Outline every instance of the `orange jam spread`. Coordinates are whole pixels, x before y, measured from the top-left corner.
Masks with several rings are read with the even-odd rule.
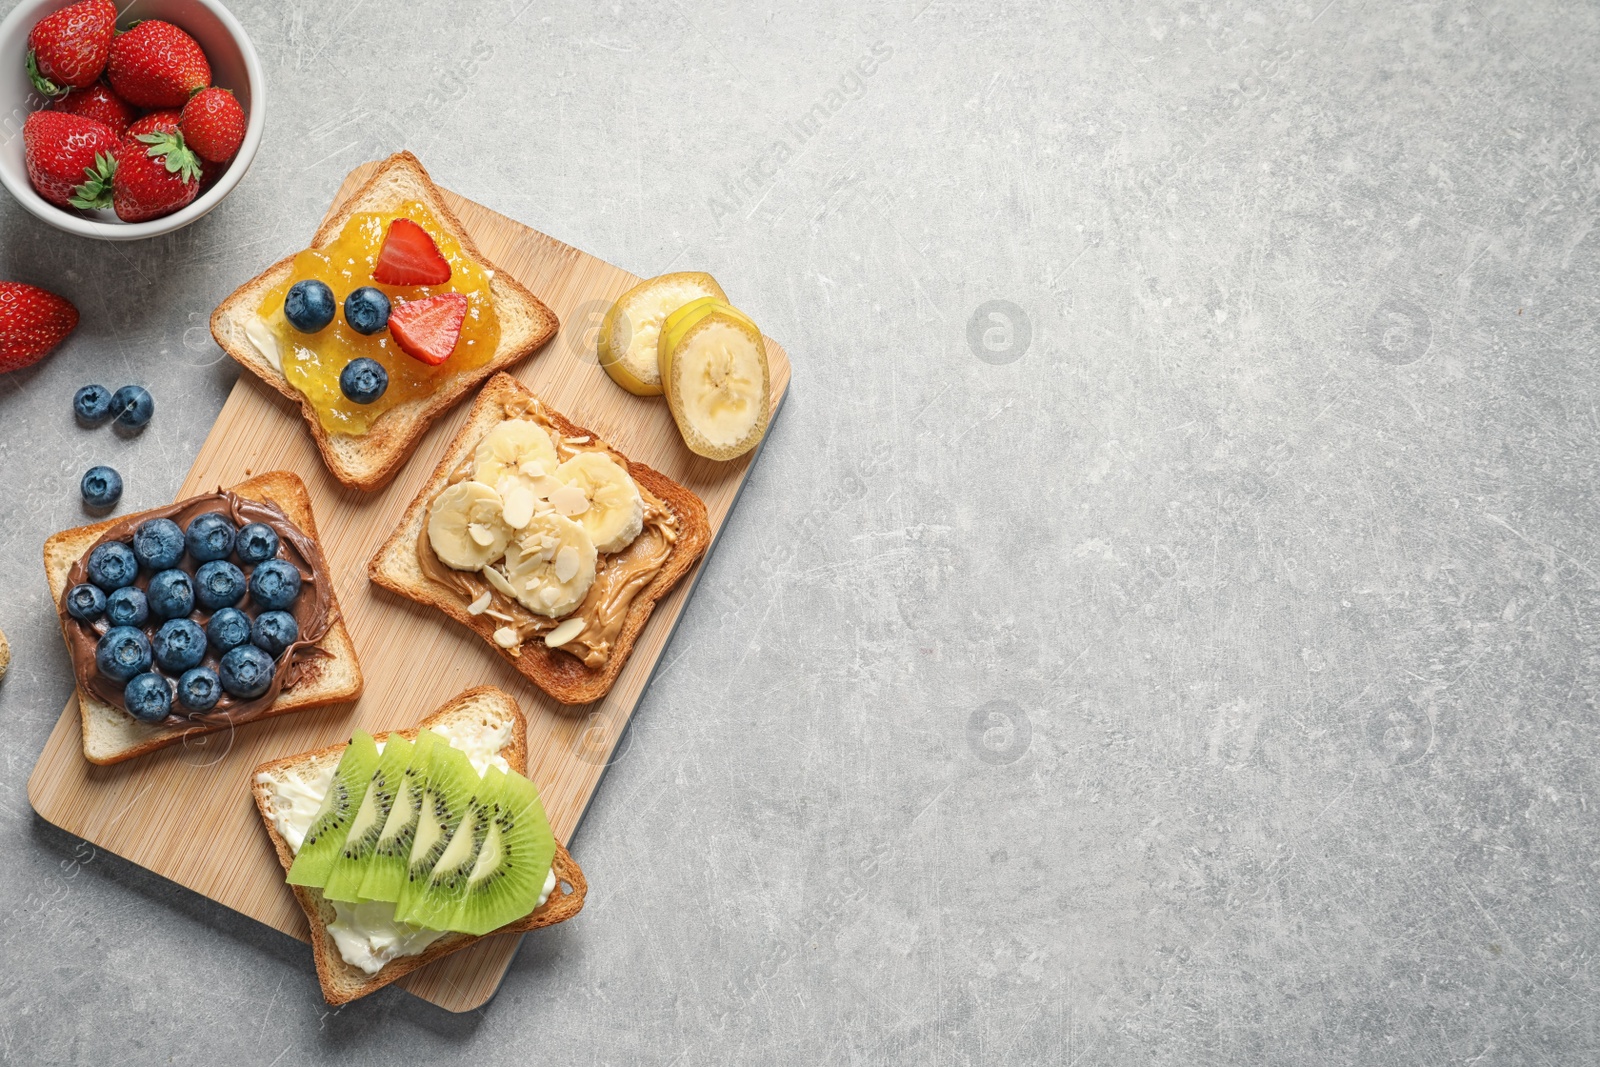
[[[456,373],[488,364],[498,345],[500,329],[493,303],[488,272],[464,253],[461,245],[421,202],[407,202],[393,214],[355,213],[336,239],[325,247],[307,249],[296,255],[290,277],[265,295],[257,313],[277,338],[284,377],[311,402],[324,429],[331,433],[362,435],[383,412],[407,400],[427,395]],[[352,291],[363,286],[377,287],[395,304],[454,291],[467,296],[468,309],[458,342],[450,357],[438,366],[429,366],[401,351],[386,328],[366,337],[350,328],[343,315],[343,301]],[[377,284],[370,275],[392,219],[404,216],[416,222],[428,232],[451,267],[451,278],[442,285],[396,286]],[[284,299],[291,285],[306,279],[318,279],[330,286],[340,310],[329,325],[313,335],[293,329],[283,314]],[[387,389],[377,401],[363,405],[347,399],[340,390],[339,375],[347,363],[361,356],[379,361],[390,377]]]

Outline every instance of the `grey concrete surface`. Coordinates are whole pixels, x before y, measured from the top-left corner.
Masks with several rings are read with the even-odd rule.
[[[127,248],[63,239],[4,202],[2,274],[63,290],[83,308],[83,327],[45,367],[0,379],[0,614],[15,660],[0,690],[0,1057],[21,1064],[591,1063],[1576,1064],[1600,1057],[1595,809],[1600,589],[1596,296],[1598,9],[1587,4],[1443,2],[862,4],[239,3],[270,76],[271,117],[257,165],[225,207],[178,235]],[[127,510],[170,499],[236,376],[203,327],[221,295],[301,243],[350,166],[410,146],[447,186],[636,272],[705,268],[794,355],[796,386],[651,690],[574,843],[594,889],[580,920],[527,938],[497,1000],[455,1017],[394,990],[327,1012],[303,947],[40,823],[23,785],[70,685],[38,563],[44,536],[81,520],[75,480],[94,461],[125,471]],[[133,443],[74,427],[68,399],[85,381],[148,383],[159,403],[154,425]]]

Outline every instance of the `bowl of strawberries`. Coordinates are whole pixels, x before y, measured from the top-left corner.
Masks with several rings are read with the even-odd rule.
[[[135,240],[179,230],[216,207],[240,181],[257,152],[264,125],[263,76],[257,54],[239,22],[217,0],[22,0],[0,23],[0,182],[31,213],[64,232],[106,240]]]

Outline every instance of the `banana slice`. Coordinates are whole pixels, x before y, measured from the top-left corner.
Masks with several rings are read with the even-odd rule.
[[[513,532],[502,518],[502,500],[498,492],[489,486],[470,480],[449,486],[436,497],[430,507],[427,528],[430,544],[440,560],[456,570],[477,570],[500,557],[506,550]]]
[[[582,525],[551,511],[546,511],[533,517],[524,529],[514,535],[504,550],[503,577],[517,601],[534,614],[555,618],[568,614],[582,603],[595,579],[597,556],[595,545]],[[500,588],[500,582],[491,578],[490,582]]]
[[[563,484],[563,488],[550,494],[548,500],[557,512],[576,520],[585,528],[599,553],[618,552],[630,544],[643,530],[644,506],[639,489],[626,469],[605,453],[597,451],[580,452],[555,469],[554,478]]]
[[[695,454],[717,460],[733,459],[753,449],[765,435],[770,415],[770,375],[762,334],[745,314],[716,299],[699,299],[673,312],[664,322],[658,345],[660,371],[670,409],[686,444]]]
[[[677,272],[662,275],[641,283],[621,296],[604,318],[597,339],[598,360],[609,376],[624,389],[641,396],[657,396],[663,393],[657,355],[658,339],[664,321],[671,312],[697,298],[708,297],[726,300],[723,290],[711,275],[700,272]]]
[[[495,488],[503,500],[505,522],[514,530],[524,529],[537,509],[538,501],[555,485],[550,476],[559,463],[554,444],[545,430],[533,421],[516,419],[500,422],[478,445],[474,458],[473,480]]]

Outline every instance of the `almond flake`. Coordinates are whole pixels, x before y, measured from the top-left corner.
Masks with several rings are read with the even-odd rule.
[[[589,443],[591,439],[589,436],[582,436],[578,437],[566,438],[565,443],[572,445],[581,445]]]
[[[481,547],[486,547],[494,542],[494,533],[481,523],[468,523],[468,532],[471,540]]]
[[[535,503],[534,496],[529,489],[520,486],[511,490],[504,503],[503,516],[508,525],[517,530],[525,528],[532,517]]]
[[[580,487],[569,485],[565,485],[549,494],[550,503],[564,516],[571,517],[582,514],[589,509],[589,499]]]
[[[513,617],[493,609],[488,609],[484,612],[491,617],[509,623],[516,622]]]
[[[562,622],[553,630],[545,636],[544,641],[547,646],[554,648],[564,645],[580,634],[586,626],[586,621],[580,617],[572,617]]]
[[[490,585],[509,598],[516,599],[516,594],[508,579],[497,569],[491,566],[487,566],[481,569],[483,574]]]
[[[557,552],[554,561],[555,571],[558,581],[564,583],[571,580],[577,573],[579,566],[579,554],[576,549],[569,545],[565,545]]]
[[[475,616],[484,613],[491,601],[492,595],[491,591],[485,590],[482,594],[475,599],[468,607],[469,613]]]
[[[508,626],[497,628],[493,636],[495,641],[500,647],[508,649],[518,645],[520,641],[516,630]]]

